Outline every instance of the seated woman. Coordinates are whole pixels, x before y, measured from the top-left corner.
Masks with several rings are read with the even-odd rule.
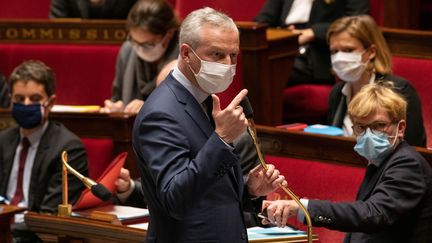
[[[415,89],[408,81],[403,78],[392,75],[391,66],[391,53],[382,34],[378,29],[373,19],[367,15],[343,17],[335,21],[329,28],[327,36],[330,48],[332,68],[339,79],[343,81],[336,84],[332,90],[329,99],[329,124],[343,128],[345,135],[352,136],[352,122],[347,113],[347,105],[363,86],[370,83],[374,83],[378,81],[391,82],[395,91],[402,95],[406,99],[408,104],[407,111],[407,127],[405,135],[405,139],[410,145],[417,146],[425,146],[426,142],[426,136],[423,124],[421,101]]]
[[[171,6],[165,0],[143,0],[137,2],[131,10],[127,20],[127,27],[129,31],[128,39],[122,46],[117,59],[116,70],[116,74],[113,84],[112,95],[111,99],[105,101],[105,107],[101,108],[101,112],[126,112],[137,113],[143,104],[145,100],[156,87],[156,78],[165,65],[178,57],[178,31],[179,22]]]

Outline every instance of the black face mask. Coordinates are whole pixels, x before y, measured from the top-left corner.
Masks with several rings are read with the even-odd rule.
[[[16,121],[22,128],[29,129],[37,127],[37,126],[42,124],[43,119],[44,107],[40,104],[34,104],[26,105],[19,103],[13,103],[12,110],[12,115]]]

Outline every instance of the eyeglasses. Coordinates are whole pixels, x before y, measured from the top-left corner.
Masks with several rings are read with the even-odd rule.
[[[139,48],[141,48],[145,50],[150,50],[154,48],[157,44],[158,43],[152,43],[148,42],[140,43],[135,40],[130,36],[132,35],[128,35],[127,38],[127,40],[131,42],[133,46],[135,46]]]
[[[377,121],[370,124],[362,125],[364,124],[354,124],[352,127],[354,135],[359,136],[363,135],[366,131],[367,128],[370,128],[371,132],[377,135],[380,133],[385,133],[386,130],[389,125],[396,124],[393,122],[387,122],[381,121]]]

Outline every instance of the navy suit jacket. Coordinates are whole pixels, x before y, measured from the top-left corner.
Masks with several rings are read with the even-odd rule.
[[[315,226],[322,226],[332,229],[349,232],[344,242],[375,242],[379,243],[392,242],[432,242],[432,169],[426,160],[406,142],[402,142],[390,156],[378,167],[369,165],[364,179],[357,195],[357,201],[349,203],[334,203],[327,201],[313,200],[309,201],[308,210]]]
[[[133,130],[133,147],[137,155],[141,176],[143,192],[146,196],[150,213],[150,223],[147,238],[148,242],[245,242],[247,238],[245,225],[242,214],[241,203],[244,185],[239,160],[237,153],[219,138],[202,108],[195,98],[170,74],[165,81],[151,94],[136,118]]]

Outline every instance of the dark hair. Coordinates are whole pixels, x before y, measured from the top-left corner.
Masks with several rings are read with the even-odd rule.
[[[129,13],[127,20],[127,27],[130,31],[131,28],[142,28],[154,34],[159,35],[164,35],[171,29],[177,29],[179,26],[179,22],[177,16],[176,16],[172,7],[166,0],[138,0],[132,8]]]
[[[51,68],[44,64],[43,62],[35,60],[30,60],[24,62],[15,68],[10,76],[9,80],[10,90],[11,94],[13,92],[13,88],[16,82],[21,81],[27,82],[29,81],[33,81],[44,86],[45,91],[48,96],[54,95],[55,89],[55,75]]]

